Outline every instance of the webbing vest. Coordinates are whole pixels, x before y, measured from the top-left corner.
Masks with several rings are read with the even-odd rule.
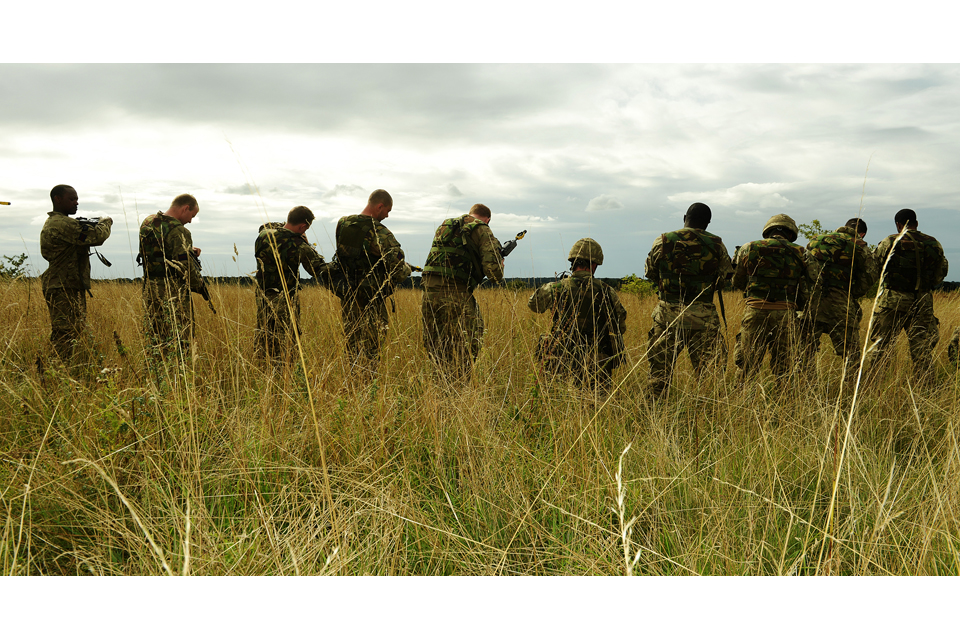
[[[612,321],[612,306],[602,283],[593,278],[571,277],[562,280],[553,316],[553,333],[568,349],[577,346],[595,345],[601,351],[610,352],[608,355],[617,355],[611,351],[615,347],[611,343],[610,334],[613,330]]]
[[[172,229],[183,224],[171,217],[159,213],[154,214],[148,225],[141,228],[139,236],[140,252],[144,274],[144,279],[174,277],[184,280],[184,274],[175,269],[169,269],[166,260],[186,260],[188,255],[172,256],[166,255],[164,247],[165,241]]]
[[[719,238],[703,230],[685,229],[666,233],[661,236],[662,242],[661,256],[657,264],[657,269],[659,276],[658,285],[661,299],[666,302],[690,304],[694,301],[709,303],[712,299],[714,287],[720,265],[720,250],[718,244]]]
[[[480,226],[486,226],[485,222],[475,219],[465,223],[463,217],[446,219],[437,230],[427,259],[423,269],[423,274],[435,274],[442,277],[455,279],[466,284],[470,287],[477,287],[484,277],[480,261],[479,251],[470,240],[472,232]]]
[[[843,232],[833,232],[818,236],[809,243],[807,248],[813,258],[817,260],[822,266],[820,277],[824,288],[835,288],[845,290],[851,286],[851,276],[856,248],[855,238]]]
[[[357,215],[340,224],[337,235],[337,249],[335,259],[340,263],[343,273],[351,287],[355,287],[372,275],[380,282],[386,281],[387,270],[383,259],[374,252],[372,238],[376,241],[376,222],[371,216]]]
[[[299,288],[300,245],[306,241],[300,236],[288,230],[274,227],[267,227],[259,234],[255,244],[255,256],[258,267],[256,279],[261,291],[275,290],[282,291],[285,279],[287,291],[292,294]]]
[[[904,292],[927,292],[933,288],[940,254],[937,241],[932,237],[915,230],[909,230],[894,247],[885,278],[885,285],[888,289]]]
[[[773,237],[751,242],[748,246],[747,264],[752,268],[745,291],[745,296],[770,301],[796,301],[800,283],[805,270],[802,247],[781,238]]]

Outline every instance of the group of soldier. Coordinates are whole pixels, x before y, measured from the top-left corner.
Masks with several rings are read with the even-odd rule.
[[[762,229],[762,238],[739,248],[732,262],[721,238],[707,231],[712,212],[706,204],[695,203],[686,211],[681,229],[659,235],[647,257],[645,277],[656,284],[660,299],[653,311],[646,352],[651,372],[646,392],[655,400],[667,393],[678,356],[686,349],[696,376],[727,361],[727,345],[719,316],[724,315],[722,294],[715,297],[729,280],[744,293],[746,307],[733,356],[741,385],[757,373],[768,350],[773,374],[784,377],[794,369],[812,376],[821,335],[828,335],[838,356],[843,357],[846,382],[857,371],[861,357],[859,327],[862,317],[859,299],[880,282],[881,291],[870,331],[866,371],[874,372],[902,329],[906,331],[916,377],[927,379],[939,333],[931,291],[944,280],[948,266],[939,241],[917,230],[916,212],[903,208],[894,217],[897,230],[871,251],[863,239],[868,227],[857,217],[835,231],[816,235],[805,248],[795,244],[799,228],[788,215],[774,215]],[[394,290],[413,273],[397,240],[383,223],[394,205],[390,194],[380,188],[371,194],[362,212],[340,218],[336,227],[336,252],[332,261],[326,261],[305,237],[316,216],[304,205],[292,208],[285,223],[263,224],[255,242],[257,323],[255,351],[261,361],[277,363],[291,357],[299,344],[300,267],[339,297],[349,363],[361,377],[375,377],[389,320],[387,305]],[[478,203],[465,215],[444,220],[436,231],[422,274],[422,331],[424,347],[440,376],[456,386],[468,383],[483,342],[484,322],[473,291],[486,279],[501,283],[506,249],[490,231],[491,209]],[[527,304],[534,313],[552,312],[551,331],[538,339],[537,358],[545,372],[581,386],[608,391],[612,373],[624,360],[625,309],[614,289],[594,276],[603,261],[602,247],[590,237],[578,240],[569,252],[570,274],[535,290]],[[193,328],[192,292],[207,294],[196,249],[186,227],[200,211],[195,197],[185,194],[175,197],[167,211],[148,216],[138,230],[146,327],[152,351],[160,358],[189,355]],[[41,253],[50,265],[40,278],[51,319],[51,342],[59,358],[70,363],[85,331],[86,297],[90,291],[90,249],[102,245],[110,235],[111,218],[88,221],[72,218],[78,207],[77,191],[60,184],[50,192],[53,207],[41,233]]]

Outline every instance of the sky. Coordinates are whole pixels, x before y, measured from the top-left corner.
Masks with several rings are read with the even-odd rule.
[[[872,245],[894,231],[893,215],[903,207],[916,209],[922,229],[941,240],[948,258],[960,267],[960,153],[960,67],[956,64],[796,63],[420,63],[193,64],[141,62],[129,64],[33,63],[0,63],[0,200],[13,202],[0,208],[0,255],[29,254],[29,271],[36,276],[47,267],[39,252],[39,233],[50,209],[49,189],[62,182],[78,189],[80,215],[113,217],[113,233],[101,250],[114,267],[92,261],[93,278],[136,276],[137,229],[144,216],[167,209],[175,195],[191,192],[200,202],[200,214],[189,227],[208,275],[245,275],[256,270],[252,250],[261,223],[282,220],[293,206],[307,205],[318,217],[307,236],[327,259],[333,257],[336,220],[363,210],[369,192],[382,187],[393,195],[395,207],[386,221],[412,264],[424,264],[436,226],[480,202],[492,208],[491,230],[503,242],[525,229],[529,232],[506,262],[506,277],[548,277],[567,268],[566,254],[577,239],[591,236],[603,246],[605,261],[597,276],[643,275],[645,257],[656,235],[681,227],[683,213],[692,202],[706,202],[714,212],[709,231],[721,236],[731,254],[736,246],[759,238],[766,219],[782,212],[805,224],[816,218],[831,230],[862,211]]]

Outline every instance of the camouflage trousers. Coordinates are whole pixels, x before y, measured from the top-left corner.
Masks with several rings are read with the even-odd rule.
[[[53,288],[45,290],[43,293],[49,312],[51,324],[51,334],[50,338],[54,351],[63,362],[67,364],[72,362],[77,348],[85,339],[86,333],[87,299],[87,291],[82,289]]]
[[[379,367],[381,345],[389,326],[387,310],[385,301],[381,299],[370,300],[362,296],[351,294],[341,299],[341,316],[346,342],[346,351],[351,363],[351,368],[358,368],[363,375],[376,375]]]
[[[746,379],[756,374],[761,367],[767,351],[771,354],[770,365],[771,371],[776,377],[789,374],[794,361],[796,349],[796,311],[791,309],[779,310],[763,310],[746,307],[734,354],[734,361],[741,370],[741,378]]]
[[[724,367],[727,356],[727,346],[721,329],[720,320],[715,306],[711,303],[696,303],[685,305],[660,301],[652,313],[653,325],[648,334],[648,346],[647,357],[650,364],[650,378],[647,392],[656,397],[662,395],[669,386],[677,359],[685,347],[697,377],[708,367]]]
[[[463,287],[431,287],[425,289],[422,300],[423,344],[429,356],[443,376],[452,382],[468,383],[472,376],[472,365],[481,350],[484,331],[484,321],[474,296]]]
[[[817,303],[804,311],[800,329],[801,355],[802,370],[808,379],[814,377],[816,370],[816,357],[820,347],[821,337],[825,334],[829,337],[835,354],[844,360],[844,376],[848,381],[854,379],[861,359],[862,347],[860,340],[859,325],[863,314],[858,300],[848,300],[845,292],[831,288]]]
[[[612,356],[609,349],[602,349],[593,344],[565,343],[563,337],[552,334],[541,335],[537,349],[537,358],[543,370],[548,374],[561,377],[572,382],[578,387],[608,391],[612,381],[612,373],[622,360],[622,355]]]
[[[145,283],[143,291],[143,298],[145,313],[145,326],[151,348],[158,355],[165,359],[172,356],[192,357],[191,348],[191,341],[193,333],[193,311],[189,288],[184,285],[162,280],[153,280]]]
[[[290,359],[295,344],[294,336],[299,334],[300,300],[295,291],[290,297],[289,306],[285,295],[281,292],[277,293],[272,291],[265,294],[257,287],[256,294],[257,328],[255,334],[255,354],[258,359],[263,360]]]
[[[889,353],[901,331],[906,331],[910,356],[913,364],[914,378],[922,380],[932,371],[932,352],[939,341],[939,321],[934,314],[932,293],[925,293],[917,296],[906,305],[902,299],[898,305],[877,307],[873,318],[865,369],[871,377],[882,372],[888,364]]]

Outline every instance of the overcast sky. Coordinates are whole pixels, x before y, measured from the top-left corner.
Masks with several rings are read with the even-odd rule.
[[[530,232],[507,261],[506,276],[549,276],[565,268],[568,248],[585,235],[600,241],[606,258],[597,275],[614,277],[643,272],[644,259],[656,235],[682,226],[682,215],[691,202],[702,201],[714,210],[709,230],[721,236],[729,249],[758,237],[768,217],[785,212],[801,224],[816,219],[834,229],[862,209],[872,245],[894,231],[893,214],[904,206],[917,210],[921,229],[938,237],[957,270],[947,278],[960,281],[960,123],[960,65],[737,64],[535,64],[71,65],[1,64],[0,73],[0,199],[14,204],[1,207],[0,254],[27,253],[32,274],[45,270],[38,239],[54,184],[67,183],[78,189],[81,215],[114,217],[114,232],[101,251],[115,264],[110,270],[93,260],[93,277],[133,277],[139,222],[185,191],[198,197],[201,213],[189,227],[209,275],[236,275],[254,272],[253,245],[260,223],[283,220],[291,207],[306,204],[319,218],[308,235],[327,259],[333,257],[336,219],[362,211],[369,191],[384,187],[394,196],[394,208],[387,221],[412,264],[423,265],[437,224],[479,202],[493,209],[492,230],[502,242],[524,229]]]

